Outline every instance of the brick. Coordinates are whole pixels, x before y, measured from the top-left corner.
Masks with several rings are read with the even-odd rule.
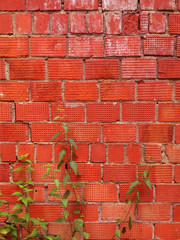
[[[167,185],[156,185],[156,202],[160,202],[173,203],[179,202],[180,192],[180,185],[174,184],[169,184]]]
[[[152,168],[148,167],[149,174],[149,178],[152,183],[172,183],[172,165],[150,165],[154,167]],[[147,168],[147,166],[139,166],[139,173],[142,174],[143,174],[143,173]],[[140,179],[142,178],[141,176]]]
[[[115,122],[120,120],[120,105],[117,103],[107,103],[102,102],[100,103],[87,103],[87,122]]]
[[[65,99],[68,101],[78,101],[76,100],[83,101],[96,101],[98,98],[98,87],[96,82],[94,81],[92,82],[66,82],[65,85]]]
[[[0,60],[0,80],[4,80],[5,78],[5,64],[4,60]]]
[[[102,13],[90,12],[88,15],[88,32],[91,33],[102,33],[103,31],[103,15]]]
[[[2,162],[15,162],[16,160],[16,148],[15,144],[5,143],[1,143],[0,146],[0,158]],[[8,151],[8,155],[7,153]]]
[[[145,79],[152,79],[156,78],[156,60],[154,59],[146,59],[140,58],[142,59],[123,59],[122,62],[122,78]]]
[[[41,144],[37,144],[36,147],[37,151],[36,149],[36,161],[39,163],[44,162],[48,163],[52,163],[52,145]]]
[[[21,180],[26,181],[28,180],[28,171],[25,169],[27,168],[29,164],[25,163],[17,162],[13,165],[13,170],[17,168],[22,168],[20,169],[22,170],[13,172],[13,181],[15,182],[21,179]]]
[[[146,10],[171,10],[175,9],[175,0],[163,0],[165,1],[157,0],[152,1],[150,0],[141,0],[140,7],[141,5],[141,9]]]
[[[103,239],[110,240],[111,240],[113,236],[116,229],[116,227],[115,223],[104,223],[100,222],[98,223],[86,223],[85,226],[86,226],[86,230],[90,235],[92,240],[97,240],[95,239],[101,240],[105,240]]]
[[[170,221],[171,216],[171,207],[170,205],[162,204],[139,204],[138,207],[138,220],[141,221]]]
[[[134,165],[126,165],[110,164],[106,164],[104,165],[103,176],[103,181],[106,182],[113,182],[117,183],[119,182],[123,183],[130,182],[134,182],[136,179],[136,166]]]
[[[31,14],[27,13],[23,14],[25,13],[20,13],[16,14],[16,33],[21,34],[27,34],[31,33]]]
[[[122,106],[122,119],[123,121],[127,121],[132,122],[130,121],[141,122],[146,122],[155,121],[155,103],[123,103]]]
[[[174,181],[178,183],[180,182],[180,166],[178,165],[176,165],[175,168],[175,177]]]
[[[49,32],[49,14],[34,14],[34,32],[38,34],[48,34]]]
[[[105,16],[105,20],[106,34],[121,34],[122,32],[122,16],[121,14],[117,14],[113,13],[109,12],[111,13],[106,13]]]
[[[98,8],[98,0],[83,0],[85,1],[77,0],[65,0],[64,5],[64,10],[97,10]]]
[[[135,34],[139,33],[139,14],[131,13],[127,13],[129,14],[124,15],[124,33],[127,34]]]
[[[107,0],[103,0],[102,3],[103,9],[106,10],[136,10],[137,8],[137,0],[132,0],[128,1],[124,0],[123,1],[119,0],[113,0],[115,1]]]
[[[173,125],[167,124],[140,124],[139,127],[139,141],[141,142],[145,142],[150,143],[148,142],[155,143],[168,143],[172,142],[173,138]]]
[[[0,126],[0,141],[9,142],[23,142],[28,141],[28,126],[27,124],[15,123],[1,123]]]
[[[23,79],[27,80],[34,79],[44,79],[45,77],[45,64],[44,60],[38,59],[39,60],[33,59],[24,59],[18,60],[20,59],[16,59],[12,60],[9,60],[10,74],[10,78],[13,79]]]
[[[18,156],[29,154],[27,158],[23,159],[25,160],[26,159],[30,159],[33,163],[34,161],[34,145],[32,144],[18,144]]]
[[[172,163],[180,163],[180,157],[179,159],[180,153],[180,146],[178,145],[172,144],[168,144],[170,145],[166,145],[166,152],[168,159],[169,157],[169,162]]]
[[[9,164],[5,163],[0,163],[0,181],[3,182],[9,182],[10,178],[9,180]]]
[[[12,120],[11,115],[11,107],[10,103],[6,103],[0,102],[0,121],[10,121]]]
[[[86,23],[86,17],[85,13],[79,12],[72,12],[74,13],[70,13],[70,19],[71,17],[70,23],[71,21],[71,27],[70,29],[71,33],[86,33],[86,26],[85,21]]]
[[[140,29],[141,33],[147,33],[148,32],[149,24],[149,19],[148,12],[141,12],[140,15]]]
[[[124,145],[115,144],[111,144],[109,145],[108,154],[108,162],[111,163],[123,163],[124,159]]]
[[[89,145],[87,144],[77,144],[77,148],[78,148],[76,151],[76,157],[73,153],[73,157],[74,161],[79,162],[88,162],[89,158]]]
[[[1,205],[0,208],[1,213],[2,212],[6,212],[7,211],[6,206],[7,205]],[[6,216],[1,216],[0,218],[0,222],[5,222],[7,218]]]
[[[154,239],[152,238],[153,232],[152,226],[151,224],[137,223],[133,223],[133,226],[131,230],[130,231],[127,227],[127,230],[125,234],[123,234],[123,239],[127,239],[127,240],[129,239],[144,240],[144,239],[149,240]]]
[[[63,158],[63,159],[65,162],[69,162],[69,158],[71,155],[72,150],[70,148],[70,144],[58,144],[54,149],[54,158],[56,163],[60,162],[59,161],[59,153],[61,150],[65,150],[66,152],[66,154]]]
[[[136,140],[136,125],[132,124],[104,124],[103,127],[103,141],[106,142],[135,142]],[[127,134],[124,134],[125,133]]]
[[[83,220],[89,222],[94,221],[98,221],[99,216],[98,215],[99,205],[95,204],[88,204],[88,205],[86,204],[85,206],[81,206],[76,204],[69,204],[67,210],[68,208],[69,214],[69,216],[72,221],[74,221],[74,219],[80,218],[81,214],[76,214],[72,211],[75,209],[80,209],[81,212],[84,216]]]
[[[141,52],[140,43],[140,37],[138,36],[109,36],[105,38],[106,56],[140,56]]]
[[[107,221],[116,221],[118,219],[125,219],[127,213],[129,209],[129,206],[127,204],[117,203],[110,204],[106,203],[103,203],[102,206],[102,220]],[[132,208],[130,210],[129,217],[130,215],[133,221],[135,219],[134,212],[134,206],[132,206]]]
[[[101,100],[104,101],[111,101],[128,100],[134,100],[135,98],[135,83],[131,81],[112,81],[104,82],[106,81],[102,82],[101,83],[101,89],[100,87],[101,95]]]
[[[45,186],[41,184],[35,184],[31,189],[34,191],[29,192],[29,195],[32,196],[30,197],[36,201],[34,202],[44,202],[45,200]]]
[[[28,0],[27,3],[27,10],[34,11],[40,10],[41,11],[57,10],[61,10],[61,1],[59,0],[50,0],[52,1],[46,0]]]
[[[151,162],[161,162],[161,157],[162,147],[158,145],[154,144],[153,145],[149,144],[146,144],[145,147],[145,161],[148,162],[149,162],[149,159],[151,159]]]
[[[127,146],[127,152],[126,161],[129,163],[140,163],[142,159],[142,148],[140,144],[131,144]]]
[[[61,92],[61,82],[56,81],[42,82],[38,81],[40,82],[31,82],[31,93],[32,101],[57,101],[62,99]]]
[[[116,184],[87,184],[84,190],[84,200],[90,202],[116,202],[117,200],[117,188]]]
[[[16,120],[19,121],[42,121],[49,120],[49,104],[47,103],[28,103],[20,104],[16,103]]]
[[[0,57],[23,57],[28,56],[29,52],[28,38],[26,37],[1,37],[0,40]]]
[[[5,1],[1,2],[0,9],[0,11],[20,11],[25,10],[25,0],[17,0],[12,2],[11,0],[3,0]]]
[[[29,212],[31,216],[31,217],[36,218],[44,219],[46,221],[54,221],[58,218],[61,218],[62,216],[62,207],[58,205],[47,205],[49,204],[41,205],[39,204],[37,205],[34,204],[29,206]]]
[[[0,34],[9,34],[13,33],[12,17],[12,15],[7,13],[8,14],[0,14],[0,23],[1,21],[0,30]]]
[[[176,125],[175,130],[175,141],[176,143],[180,143],[180,125],[178,125],[180,124]]]
[[[177,205],[173,207],[173,221],[176,222],[180,222],[180,214],[179,216],[180,210],[180,205]]]
[[[68,15],[66,14],[52,14],[52,34],[58,35],[61,34],[67,34],[68,32]]]
[[[48,62],[49,75],[49,79],[82,79],[83,75],[83,64],[82,60],[78,59],[49,59]]]
[[[180,38],[178,36],[177,41],[177,56],[180,56]]]
[[[165,240],[175,240],[179,238],[180,224],[176,223],[156,223],[155,226],[155,237]]]
[[[106,162],[106,145],[102,144],[92,144],[91,147],[91,162],[95,162],[100,163]]]
[[[100,142],[101,138],[101,133],[100,124],[81,123],[71,123],[73,124],[68,124],[69,129],[73,132],[73,134],[69,133],[69,137],[72,137],[75,141],[80,142]]]
[[[179,81],[175,83],[175,92],[176,100],[180,100],[180,82]]]
[[[71,230],[70,225],[65,224],[49,223],[48,226],[48,233],[51,234],[56,235],[58,234],[62,236],[62,240],[71,240],[72,238],[68,233],[72,231]],[[81,240],[81,235],[78,233],[76,233],[75,236],[77,240]],[[66,233],[67,232],[67,235]]]
[[[37,56],[62,57],[66,55],[66,39],[63,37],[31,37],[31,55],[33,56]]]
[[[162,79],[169,78],[175,79],[180,78],[180,59],[159,59],[158,62],[158,77]]]
[[[157,12],[155,13],[150,13],[149,28],[149,32],[152,33],[165,33],[166,25],[166,17],[163,13]]]
[[[70,58],[71,57],[103,57],[103,38],[101,37],[93,37],[95,38],[89,37],[69,37],[68,41],[69,43],[69,50],[68,50]]]
[[[29,99],[29,83],[27,82],[17,82],[8,81],[4,82],[1,82],[0,85],[0,100],[3,101],[28,101]]]
[[[17,191],[18,191],[22,192],[21,191],[17,185],[15,184],[9,184],[5,183],[7,184],[0,184],[0,189],[3,195],[2,194],[2,199],[8,202],[9,203],[17,203],[17,201],[18,197],[14,196],[12,196],[13,193]]]
[[[165,101],[172,100],[172,92],[173,88],[172,83],[165,81],[142,81],[138,82],[138,100],[143,101]]]
[[[173,13],[169,14],[169,32],[172,34],[180,34],[180,13]]]
[[[178,103],[160,103],[159,106],[159,121],[162,122],[176,122],[180,121],[180,104]]]
[[[174,53],[174,37],[170,36],[148,36],[144,41],[144,55],[171,55],[171,57]]]

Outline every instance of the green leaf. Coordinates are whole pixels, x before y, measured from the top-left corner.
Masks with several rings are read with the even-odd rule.
[[[58,194],[52,194],[50,195],[57,198],[61,198],[62,197]]]
[[[23,183],[23,181],[21,180],[19,180],[14,183],[18,185],[19,185]]]
[[[77,173],[77,163],[74,161],[70,161],[70,165],[73,170],[76,175]]]
[[[12,211],[13,211],[22,207],[24,205],[20,204],[16,204],[13,208]]]
[[[139,181],[134,181],[136,182],[133,182],[129,188],[130,189],[136,187],[139,183]]]
[[[62,202],[65,208],[67,208],[68,200],[66,199],[62,199]]]
[[[118,219],[116,222],[116,224],[120,224],[122,221],[122,219]]]
[[[139,192],[137,190],[136,197],[136,202],[138,205],[139,201]]]
[[[77,240],[77,238],[76,237],[72,237],[72,239],[70,240]]]
[[[29,185],[34,185],[34,182],[30,180],[28,180],[25,182]]]
[[[132,228],[132,220],[130,215],[129,217],[129,222],[128,223],[130,231]]]
[[[72,211],[76,214],[80,214],[81,213],[80,209],[75,209]]]
[[[67,127],[64,123],[63,126],[62,126],[66,134],[68,131],[68,125]]]
[[[30,218],[30,214],[29,213],[25,213],[24,216],[24,217],[26,221],[27,222],[28,222]]]
[[[126,204],[131,204],[131,200],[127,198],[126,200]]]
[[[83,227],[84,223],[83,219],[75,219],[74,222],[77,227]]]
[[[147,178],[149,174],[149,171],[144,171],[144,178]]]
[[[152,190],[151,181],[147,178],[144,179],[144,180],[146,184],[149,188],[151,190]]]
[[[8,213],[6,212],[0,212],[0,216],[8,216]]]
[[[69,215],[69,211],[65,210],[63,214],[64,214],[65,219],[67,220],[67,219]]]
[[[33,229],[32,233],[27,236],[26,239],[37,236],[38,232],[40,231],[38,230],[40,229],[37,228]]]
[[[60,184],[59,180],[58,179],[54,179],[54,182],[57,188],[59,188]]]
[[[66,154],[66,151],[65,150],[61,150],[59,153],[59,163],[61,161]]]
[[[56,132],[50,140],[51,143],[55,138],[56,138],[60,136],[60,133],[58,131],[57,134]]]
[[[10,233],[10,229],[5,228],[7,229],[3,228],[1,230],[0,228],[0,233],[6,235],[9,231]]]
[[[24,211],[21,209],[19,209],[17,210],[10,215],[16,215],[22,213]]]
[[[70,194],[70,190],[66,190],[66,191],[63,196],[63,199],[67,199],[68,198]]]
[[[126,231],[126,225],[125,225],[122,230],[123,235]]]
[[[75,147],[77,150],[77,146],[74,140],[72,139],[68,139],[71,145]]]
[[[25,160],[25,161],[30,164],[32,164],[32,161],[28,159]]]
[[[120,230],[116,230],[115,232],[115,236],[119,238],[120,239],[121,234]]]
[[[63,178],[63,182],[64,188],[66,186],[70,178],[69,174],[66,173]]]
[[[46,172],[46,174],[45,172],[41,178],[42,179],[50,174],[48,173],[50,172]]]
[[[59,218],[55,220],[55,222],[62,223],[66,222],[65,221],[65,219],[63,218]]]
[[[35,169],[29,166],[29,167],[26,168],[26,170],[32,171],[36,170]]]
[[[85,187],[87,186],[83,183],[79,183],[77,181],[76,185],[78,186]]]
[[[65,160],[61,160],[58,164],[57,168],[59,168],[57,169],[54,169],[54,171],[59,170],[60,167],[63,165],[64,161]]]
[[[135,188],[132,188],[127,191],[129,192],[126,192],[126,195],[130,195],[133,191],[134,193]]]
[[[22,167],[18,167],[14,169],[13,172],[20,171],[22,170]]]
[[[56,186],[55,188],[52,188],[49,193],[49,197],[50,196],[57,191],[57,190]]]
[[[55,121],[58,119],[60,119],[60,116],[57,116],[52,120]]]
[[[16,192],[12,193],[12,196],[14,196],[14,195],[18,197],[22,196],[24,195],[20,192]]]
[[[89,233],[85,232],[83,232],[83,236],[87,239],[89,239],[89,235],[90,237]]]

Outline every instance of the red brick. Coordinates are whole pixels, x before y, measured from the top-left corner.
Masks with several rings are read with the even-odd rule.
[[[31,52],[32,56],[37,56],[62,57],[66,55],[66,39],[63,37],[31,37]]]
[[[23,57],[28,56],[29,52],[28,38],[26,37],[1,37],[0,40],[0,57]]]
[[[73,237],[68,234],[72,231],[71,230],[69,223],[67,226],[67,224],[63,224],[49,223],[48,226],[48,233],[51,234],[56,235],[58,234],[62,236],[62,240],[71,240],[72,238]],[[75,236],[77,240],[81,240],[81,235],[78,233],[76,233]]]
[[[159,121],[166,122],[176,122],[180,121],[180,104],[178,103],[160,103],[159,106]]]
[[[65,85],[65,99],[68,101],[78,101],[76,100],[83,101],[96,101],[98,98],[98,87],[96,82],[94,81],[92,82],[66,82]]]
[[[156,60],[154,59],[146,59],[140,58],[142,59],[123,59],[122,62],[122,78],[145,79],[156,78]]]
[[[106,142],[135,142],[136,140],[136,125],[132,124],[104,124],[103,127],[103,141]],[[124,134],[125,133],[127,134]]]
[[[170,205],[160,204],[139,204],[138,207],[138,220],[141,221],[170,221],[171,213],[171,207]]]
[[[84,190],[84,197],[85,201],[92,202],[116,202],[117,200],[117,188],[116,184],[87,184]]]
[[[122,0],[113,0],[115,1],[107,0],[103,0],[102,3],[103,9],[106,10],[136,10],[137,8],[137,0],[131,0],[127,2],[126,0],[120,1]]]
[[[180,205],[177,205],[173,207],[173,221],[176,222],[180,222]]]
[[[141,9],[152,10],[171,10],[175,9],[175,0],[166,0],[162,1],[160,0],[153,0],[155,1],[149,0],[141,0]]]
[[[70,13],[70,19],[71,17],[70,23],[71,21],[71,27],[70,29],[71,33],[86,33],[86,26],[85,21],[86,23],[86,17],[85,13],[77,12],[72,12],[74,13]]]
[[[77,0],[65,0],[64,5],[64,9],[67,10],[97,10],[98,8],[98,0],[83,0],[85,1]]]
[[[176,165],[175,168],[175,180],[174,178],[175,182],[179,183],[180,181],[180,166],[178,165]]]
[[[103,57],[103,38],[101,37],[93,37],[95,38],[89,37],[69,37],[68,41],[69,43],[69,56],[72,57]]]
[[[70,159],[71,153],[70,144],[66,144],[62,143],[64,144],[59,144],[55,146],[54,151],[54,159],[57,164],[59,161],[59,153],[61,150],[65,150],[66,152],[66,154],[63,158],[63,159],[65,162],[69,162],[69,157]]]
[[[17,191],[19,191],[19,187],[15,184],[0,184],[0,189],[3,195],[2,194],[2,199],[8,202],[9,203],[17,203],[17,201],[18,197],[14,196],[12,196],[13,193]],[[20,191],[21,193],[21,190]]]
[[[180,157],[179,159],[180,153],[180,147],[179,145],[171,144],[170,145],[166,145],[166,153],[169,159],[169,162],[172,163],[180,163]]]
[[[106,51],[106,56],[140,56],[141,52],[140,43],[140,37],[138,36],[108,36],[110,37],[106,37],[105,41]]]
[[[166,23],[166,17],[163,13],[157,12],[155,13],[150,13],[149,32],[152,33],[165,33]]]
[[[0,157],[2,162],[12,162],[16,161],[16,148],[15,144],[11,144],[7,143],[8,144],[4,143],[1,143],[0,146]],[[7,153],[8,151],[8,155]]]
[[[140,15],[140,29],[141,33],[147,33],[148,31],[149,25],[148,27],[149,23],[149,17],[148,12],[141,12]]]
[[[0,181],[3,182],[9,182],[10,178],[9,180],[9,164],[5,163],[0,163]]]
[[[12,60],[9,60],[10,68],[10,78],[13,79],[26,79],[24,80],[33,79],[44,79],[45,77],[45,64],[44,60],[38,59],[39,60],[33,59],[24,59],[18,60],[20,59],[16,59]]]
[[[179,238],[180,224],[176,223],[156,223],[155,226],[155,237],[160,239],[167,240],[175,240]]]
[[[1,213],[2,212],[6,212],[7,210],[7,206],[5,205],[1,205],[0,208]],[[1,216],[0,218],[0,222],[5,222],[7,218],[6,216]],[[3,197],[2,196],[2,198],[3,198]]]
[[[104,101],[111,101],[128,100],[134,100],[135,98],[135,83],[131,81],[127,82],[128,81],[111,81],[107,82],[103,81],[105,82],[101,82],[101,100]]]
[[[105,164],[104,166],[103,175],[103,181],[106,182],[114,182],[118,183],[119,182],[123,183],[130,182],[134,182],[136,179],[136,166],[134,165],[124,165],[112,164],[114,165],[109,164]]]
[[[89,148],[88,144],[77,144],[77,148],[78,148],[76,151],[76,155],[77,155],[76,157],[73,153],[73,160],[77,162],[88,162],[89,158]]]
[[[109,145],[108,154],[108,162],[111,163],[123,163],[124,159],[124,145],[115,144],[111,144]]]
[[[177,41],[177,56],[180,56],[180,38],[178,36]]]
[[[0,102],[0,121],[10,121],[12,120],[11,115],[11,107],[10,103],[6,103]]]
[[[33,163],[34,161],[34,145],[32,144],[18,144],[18,156],[29,154],[27,158],[25,159],[30,159]]]
[[[122,106],[122,120],[125,121],[129,121],[144,122],[155,121],[155,103],[123,103]]]
[[[39,162],[43,162],[52,163],[52,145],[41,144],[37,144],[36,147],[37,151],[36,149],[37,153],[36,151],[36,161]]]
[[[174,203],[179,202],[180,194],[180,185],[174,184],[169,184],[167,185],[156,185],[156,202],[161,202]]]
[[[15,123],[1,123],[0,126],[0,141],[9,142],[17,142],[22,141],[20,142],[28,141],[28,126],[27,124]]]
[[[12,2],[12,0],[4,0],[3,2],[2,0],[0,7],[0,11],[20,11],[25,10],[25,0],[17,0]]]
[[[129,163],[140,163],[142,159],[142,149],[141,145],[137,144],[131,144],[127,146],[127,154],[126,161]]]
[[[83,75],[83,64],[82,60],[78,59],[50,59],[48,60],[49,74],[49,79],[82,79]]]
[[[107,240],[111,240],[113,236],[116,229],[116,224],[114,223],[104,223],[100,222],[98,223],[87,223],[85,224],[86,228],[86,230],[90,235],[91,240],[94,240],[99,239],[97,240],[102,240],[106,239]]]
[[[180,13],[173,13],[169,14],[169,32],[172,34],[180,34]]]
[[[80,142],[100,142],[101,140],[101,133],[100,124],[81,123],[71,123],[73,124],[68,124],[70,131],[74,132],[73,133],[69,133],[69,137],[72,137],[75,141]]]
[[[90,122],[115,122],[120,120],[120,105],[117,103],[107,103],[102,102],[100,103],[87,103],[87,121]]]
[[[176,135],[175,134],[176,137],[175,142],[178,143],[180,143],[180,123],[178,126],[177,124],[175,129]]]
[[[95,162],[100,163],[106,162],[106,145],[102,144],[92,144],[91,147],[91,162]]]
[[[8,34],[13,33],[12,17],[12,15],[10,14],[0,14],[0,23],[1,21],[0,28],[0,33],[3,34]]]
[[[144,41],[144,55],[173,55],[174,53],[174,37],[164,36],[148,36]]]
[[[161,157],[162,147],[158,145],[153,145],[155,144],[151,145],[151,144],[148,145],[149,144],[145,145],[145,161],[148,162],[149,162],[149,159],[151,159],[151,162],[161,162]]]
[[[61,92],[61,82],[53,81],[49,82],[31,82],[31,91],[32,101],[57,101],[62,99]]]
[[[13,181],[15,182],[21,179],[21,180],[26,181],[28,180],[28,171],[25,169],[27,168],[29,164],[25,163],[16,162],[13,166],[13,170],[17,168],[22,168],[20,169],[22,170],[13,172]]]
[[[29,99],[29,83],[27,82],[15,82],[8,81],[4,82],[1,82],[0,85],[0,100],[3,101],[28,101]]]
[[[180,81],[179,81],[175,83],[175,87],[176,89],[175,90],[176,100],[180,100]]]
[[[147,240],[152,240],[153,238],[152,239],[153,231],[152,226],[151,224],[137,223],[133,223],[133,226],[131,230],[130,231],[127,227],[127,230],[125,234],[123,234],[123,239],[127,239],[127,240],[131,239],[142,240],[146,239]]]
[[[34,32],[40,34],[48,34],[49,32],[49,14],[34,14]]]
[[[21,34],[27,34],[31,33],[31,15],[28,13],[20,13],[16,14],[16,33]]]
[[[45,200],[45,186],[41,184],[35,184],[34,187],[33,185],[31,189],[34,191],[29,192],[29,194],[34,201],[35,199],[35,202],[44,202]]]
[[[158,74],[159,78],[174,78],[172,79],[180,78],[180,59],[159,59],[158,62]]]
[[[121,14],[117,14],[113,13],[109,12],[111,13],[106,13],[105,18],[106,34],[121,34],[122,30],[122,16]]]
[[[129,13],[125,15],[124,18],[124,33],[127,34],[137,34],[139,31],[139,14],[131,13]]]
[[[5,64],[4,60],[0,60],[0,80],[4,80],[5,78]]]
[[[61,1],[59,0],[50,0],[52,1],[46,0],[28,0],[27,3],[27,9],[33,11],[39,10],[42,11],[53,10],[51,11],[56,10],[61,10]]]
[[[102,13],[90,12],[88,15],[88,32],[91,33],[102,33],[103,31],[103,15]]]
[[[49,120],[49,104],[47,103],[28,103],[20,104],[16,103],[16,120],[19,121],[42,121]]]
[[[52,14],[52,34],[58,35],[61,34],[67,34],[68,32],[68,15],[66,14]]]
[[[139,140],[140,142],[163,143],[168,143],[172,142],[173,138],[173,125],[167,124],[140,124],[139,127]]]
[[[143,101],[165,101],[172,100],[172,93],[173,87],[172,83],[164,81],[142,81],[138,82],[138,100]]]

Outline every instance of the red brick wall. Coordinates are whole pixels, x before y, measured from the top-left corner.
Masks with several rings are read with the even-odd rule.
[[[62,104],[67,116],[65,121],[74,133],[73,137],[78,143],[78,154],[79,170],[82,174],[80,180],[87,183],[82,196],[87,202],[87,230],[91,235],[90,239],[112,239],[115,228],[115,220],[123,214],[125,207],[125,194],[130,184],[135,180],[138,173],[144,171],[139,164],[151,157],[154,168],[150,178],[153,184],[153,191],[147,194],[145,189],[141,189],[141,202],[135,218],[132,231],[125,235],[124,239],[149,240],[153,239],[174,240],[180,239],[180,58],[180,1],[175,0],[43,0],[2,0],[0,4],[0,126],[0,153],[1,157],[0,170],[0,189],[5,191],[5,198],[13,204],[14,200],[10,195],[15,187],[12,183],[18,176],[12,173],[12,165],[16,160],[16,156],[28,153],[38,172],[31,177],[37,182],[34,196],[39,207],[33,205],[30,210],[35,217],[39,213],[50,221],[54,220],[57,211],[52,198],[48,198],[47,191],[47,186],[40,178],[42,163],[57,162],[58,150],[53,144],[49,144],[50,137],[57,131],[57,123],[52,123],[52,119],[58,114],[57,110],[58,102]],[[51,232],[57,233],[58,225],[49,224],[49,228]]]

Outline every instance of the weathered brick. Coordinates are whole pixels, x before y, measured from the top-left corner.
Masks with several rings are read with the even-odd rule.
[[[34,14],[34,32],[40,34],[48,34],[49,32],[49,14]]]
[[[175,175],[174,179],[175,183],[180,183],[180,166],[178,165],[176,165],[174,169],[174,173]]]
[[[12,15],[8,13],[6,14],[0,14],[0,23],[1,21],[0,28],[0,34],[9,34],[13,33],[12,17]]]
[[[172,79],[180,78],[180,59],[159,59],[158,62],[158,74],[159,78],[174,78]]]
[[[131,144],[127,146],[127,151],[126,162],[131,163],[140,163],[142,158],[142,148],[140,144]]]
[[[83,64],[82,60],[78,59],[50,59],[48,60],[49,74],[49,79],[81,79],[83,76]]]
[[[180,81],[177,81],[175,84],[175,89],[176,87],[175,92],[176,100],[180,100]]]
[[[163,13],[159,12],[155,12],[157,13],[150,13],[149,28],[149,32],[152,33],[165,33],[166,23],[166,17]]]
[[[131,13],[127,13],[129,14],[124,15],[124,26],[123,24],[124,29],[124,33],[127,34],[137,34],[139,31],[139,14]]]
[[[36,161],[40,163],[43,162],[52,163],[52,145],[42,144],[37,144],[36,147],[37,151],[36,149]]]
[[[151,159],[151,162],[161,162],[161,157],[162,147],[158,145],[154,144],[146,144],[145,147],[145,158],[146,162],[149,162],[149,159]]]
[[[31,33],[31,15],[28,13],[20,13],[16,14],[16,33],[21,34],[27,34]]]
[[[129,58],[131,59],[123,59],[122,62],[122,78],[126,78],[141,79],[145,79],[156,78],[156,60],[154,59],[147,59],[143,58],[139,59],[133,59]]]
[[[171,10],[175,9],[175,0],[162,0],[164,1],[158,0],[141,0],[140,4],[141,8],[141,9],[146,10]]]
[[[101,37],[69,37],[68,41],[69,43],[69,49],[68,49],[70,58],[71,57],[103,57],[103,38]]]
[[[0,80],[4,80],[5,78],[5,64],[4,60],[0,60]]]
[[[91,147],[91,159],[90,157],[91,162],[101,163],[106,162],[106,145],[102,144],[92,144]]]
[[[65,0],[64,5],[64,9],[67,10],[97,10],[98,8],[98,0],[82,0],[84,1],[78,0]]]
[[[176,143],[180,143],[180,124],[178,124],[177,126],[176,124],[175,133],[175,141]]]
[[[11,107],[10,103],[6,103],[0,102],[0,121],[10,121],[12,120],[11,115]]]
[[[180,194],[180,185],[174,184],[169,184],[167,185],[156,185],[156,202],[161,202],[174,203],[179,202]]]
[[[139,127],[139,141],[141,142],[145,142],[150,143],[148,142],[157,143],[168,143],[172,142],[173,138],[173,125],[169,124],[140,124]]]
[[[0,7],[0,11],[20,11],[25,10],[25,0],[17,0],[12,2],[11,0],[5,0],[1,2]]]
[[[5,163],[0,163],[0,181],[3,182],[9,182],[10,178],[9,180],[9,164]]]
[[[39,205],[34,204],[29,206],[29,210],[31,217],[36,218],[45,219],[45,221],[54,221],[58,218],[61,218],[62,216],[62,212],[63,208],[59,205],[54,205],[42,204],[44,205],[37,204]]]
[[[70,18],[71,26],[70,31],[71,29],[71,33],[86,33],[86,17],[85,13],[79,12],[72,12],[74,13],[70,13]]]
[[[111,37],[109,36],[105,38],[106,56],[140,56],[141,52],[140,43],[140,37],[138,36],[113,36]]]
[[[36,10],[44,11],[53,10],[51,11],[56,10],[61,10],[61,1],[59,0],[50,0],[52,1],[46,0],[28,0],[27,3],[27,9],[31,11],[38,11]]]
[[[102,13],[90,12],[88,15],[88,32],[91,33],[102,33],[103,31],[103,15]]]
[[[119,0],[113,0],[115,1],[107,0],[103,0],[102,3],[103,9],[106,10],[136,10],[137,8],[137,0],[132,0],[128,1],[124,0],[123,1]]]
[[[134,124],[104,124],[103,127],[103,141],[106,142],[135,142],[136,140],[136,125]],[[124,134],[125,133],[127,134]]]
[[[169,14],[169,32],[172,34],[180,34],[180,13],[173,13]]]
[[[116,144],[109,144],[108,155],[108,162],[111,163],[123,163],[124,159],[124,145]]]
[[[56,35],[63,34],[67,34],[68,32],[68,15],[66,14],[52,14],[52,33]]]
[[[2,162],[15,162],[16,160],[16,148],[15,144],[3,143],[1,143],[0,146],[0,157]],[[7,153],[8,151],[8,155]]]
[[[121,34],[122,30],[122,16],[121,14],[113,13],[110,12],[105,14],[106,34]]]
[[[180,121],[180,104],[178,103],[160,103],[159,106],[159,121],[162,122],[176,122]]]
[[[110,240],[111,240],[113,235],[114,235],[115,229],[116,231],[116,227],[115,223],[104,223],[101,222],[97,223],[87,223],[85,224],[87,232],[90,234],[92,240],[97,240],[95,239],[101,240],[105,240],[103,239]]]
[[[174,37],[170,36],[148,36],[144,41],[144,55],[171,55],[171,57],[174,53]]]
[[[165,240],[175,240],[179,238],[180,224],[176,223],[156,223],[155,226],[155,237],[158,238]]]
[[[180,157],[179,159],[180,153],[180,146],[178,145],[172,144],[168,144],[170,145],[166,145],[166,153],[169,159],[169,162],[172,163],[180,163]]]
[[[148,27],[149,23],[149,19],[148,12],[141,12],[140,15],[140,29],[141,33],[147,33],[148,31],[149,25]]]
[[[176,222],[180,222],[180,205],[177,205],[173,207],[173,221]]]

